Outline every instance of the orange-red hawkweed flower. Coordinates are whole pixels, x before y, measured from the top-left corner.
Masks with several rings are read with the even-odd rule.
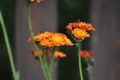
[[[84,50],[83,52],[83,49],[80,53],[82,58],[93,58],[93,52],[91,51]]]
[[[88,37],[91,36],[84,30],[80,29],[76,28],[78,29],[74,29],[72,32],[73,35],[78,39],[82,39],[83,40]]]
[[[73,34],[75,38],[83,40],[86,38],[90,37],[91,36],[87,33],[90,31],[95,31],[95,30],[91,24],[83,22],[72,22],[74,23],[69,23],[66,28],[68,29],[66,30],[68,30]]]
[[[69,30],[74,30],[72,29],[78,28],[83,29],[87,31],[95,31],[95,30],[91,24],[84,22],[72,22],[74,23],[69,23],[66,28]]]
[[[41,33],[37,34],[39,35],[34,36],[34,40],[40,44],[40,45],[49,47],[62,46],[66,45],[70,46],[74,44],[68,39],[66,35],[62,33],[52,32],[43,32]],[[28,41],[31,41],[31,38],[29,38]]]
[[[43,0],[27,0],[31,3],[32,3],[36,1],[38,3],[39,3]]]
[[[39,58],[39,56],[37,52],[36,51],[32,51],[32,55],[37,59]],[[40,56],[44,55],[43,54],[43,53],[40,49]]]
[[[54,58],[57,59],[58,58],[62,58],[66,57],[66,54],[62,53],[64,52],[56,51],[54,54]]]

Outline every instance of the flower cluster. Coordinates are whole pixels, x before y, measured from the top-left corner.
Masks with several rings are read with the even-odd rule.
[[[77,22],[69,23],[66,27],[69,33],[70,35],[71,33],[72,38],[77,42],[74,44],[78,44],[76,45],[78,49],[78,58],[79,68],[80,80],[84,80],[83,76],[82,67],[82,63],[83,65],[82,61],[83,59],[88,66],[87,69],[90,76],[91,78],[92,65],[90,64],[92,61],[93,56],[93,52],[91,52],[84,50],[86,51],[81,51],[81,41],[89,37],[90,37],[90,36],[89,32],[94,31],[95,31],[95,30],[91,24],[84,22],[79,21]]]
[[[32,41],[35,46],[36,44],[37,48],[35,48],[35,51],[32,51],[32,55],[38,60],[39,60],[41,64],[41,68],[42,68],[45,80],[52,80],[52,71],[54,64],[54,62],[58,60],[59,58],[63,58],[66,57],[66,53],[65,55],[64,53],[59,51],[59,47],[62,46],[66,46],[64,45],[68,46],[72,46],[73,44],[70,40],[66,35],[62,33],[52,32],[45,31],[45,32],[38,33],[37,35],[33,36],[27,40],[30,42]],[[35,40],[35,44],[34,42]]]
[[[32,3],[37,2],[35,3],[39,3],[43,0],[25,0],[27,3],[27,16],[28,26],[31,38],[28,39],[29,43],[30,42],[32,41],[35,51],[32,51],[32,55],[37,59],[39,60],[43,73],[44,77],[44,80],[53,80],[53,73],[54,63],[57,59],[66,57],[66,53],[65,55],[64,53],[59,51],[59,47],[62,46],[70,46],[74,45],[71,41],[65,34],[56,32],[50,32],[46,31],[39,33],[38,34],[34,36],[34,34],[32,30],[32,25],[30,17],[30,7]],[[77,22],[69,23],[66,27],[67,29],[75,40],[76,40],[75,46],[77,46],[78,52],[78,64],[80,80],[85,80],[83,76],[83,69],[85,69],[89,72],[88,73],[90,80],[92,80],[92,68],[93,52],[86,51],[81,51],[81,41],[89,37],[90,37],[89,31],[95,31],[95,30],[91,24],[84,22],[79,22],[81,21]],[[14,80],[19,80],[19,75],[15,67],[14,62],[12,55],[12,52],[10,47],[8,38],[6,34],[7,34],[4,23],[1,12],[0,13],[0,22],[3,32],[5,39],[8,52],[9,55],[11,68],[13,75]],[[82,68],[83,67],[82,64],[83,64],[82,60],[84,60],[85,64],[87,64],[87,69],[86,67]]]
[[[66,28],[68,29],[66,30],[68,30],[73,34],[75,38],[83,40],[86,38],[90,37],[91,36],[87,33],[90,31],[95,31],[95,30],[92,26],[91,24],[83,22],[72,22],[74,23],[69,23]]]
[[[52,32],[43,32],[41,33],[40,33],[35,36],[34,35],[34,40],[38,43],[43,46],[50,47],[62,46],[66,45],[71,46],[73,45],[71,41],[68,39],[66,35],[62,33]],[[27,41],[31,41],[31,37],[30,39]]]
[[[65,34],[56,32],[52,32],[44,31],[45,32],[41,32],[31,38],[28,39],[29,43],[30,42],[33,40],[37,43],[39,50],[38,52],[34,51],[32,52],[33,56],[37,59],[41,59],[42,63],[43,61],[43,66],[45,66],[47,65],[47,68],[50,68],[51,65],[53,65],[53,64],[49,64],[54,62],[54,60],[58,60],[57,59],[66,57],[66,54],[63,53],[58,50],[60,46],[66,46],[64,45],[70,46],[74,45],[73,44],[71,41]],[[74,23],[69,23],[66,28],[67,28],[67,29],[75,40],[76,40],[76,43],[75,44],[77,44],[78,50],[78,61],[79,65],[80,79],[83,80],[82,65],[81,60],[84,60],[86,65],[88,65],[87,70],[88,68],[88,72],[91,72],[92,65],[91,65],[93,58],[93,53],[92,51],[88,51],[86,50],[82,51],[80,47],[81,41],[89,37],[90,37],[90,36],[89,32],[91,31],[95,31],[95,30],[91,24],[83,22],[72,22]],[[47,70],[43,67],[43,69],[47,71],[48,73],[52,74],[51,71]],[[50,77],[50,75],[47,76]]]

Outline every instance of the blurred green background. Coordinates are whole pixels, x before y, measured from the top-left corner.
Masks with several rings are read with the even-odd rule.
[[[65,28],[65,27],[69,22],[78,21],[78,20],[83,21],[89,21],[89,0],[58,0],[58,26],[59,24],[58,31],[59,31],[63,33],[67,34]],[[59,69],[58,72],[59,76],[58,77],[59,80],[79,80],[79,76],[77,66],[78,66],[77,61],[76,47],[70,47],[70,49],[67,48],[69,47],[62,47],[61,50],[67,54],[71,54],[70,55],[66,57],[68,58],[63,59],[59,62],[58,69]],[[8,34],[10,41],[13,53],[14,53],[14,30],[15,10],[15,0],[0,0],[0,10],[2,11],[4,19],[7,29]],[[8,59],[7,52],[3,36],[1,29],[0,27],[0,80],[12,80],[12,76]],[[89,49],[88,44],[89,46],[89,39],[88,39],[81,43],[85,45],[81,48],[84,49]],[[86,46],[87,44],[87,48]]]

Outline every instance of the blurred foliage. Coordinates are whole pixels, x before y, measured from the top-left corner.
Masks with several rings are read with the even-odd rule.
[[[14,0],[0,0],[0,9],[3,15],[4,20],[6,27],[9,39],[11,44],[13,44],[11,46],[13,49],[14,45],[13,46],[14,38]],[[1,64],[0,69],[0,80],[12,80],[11,76],[10,72],[11,73],[9,62],[7,52],[5,43],[1,28],[0,26],[0,66]]]
[[[78,21],[78,20],[88,22],[89,20],[89,0],[58,0],[58,25],[59,25],[58,30],[63,33],[67,34],[66,30],[65,28],[67,24],[71,22]],[[65,54],[66,52],[67,56],[66,58],[59,61],[59,64],[58,69],[59,67],[58,73],[59,77],[57,78],[60,80],[79,80],[78,63],[77,52],[77,48],[74,46],[70,47],[62,47],[61,49]],[[82,49],[89,49],[89,39],[87,39],[83,41],[82,44]],[[86,72],[86,70],[83,70],[83,72],[86,76],[87,75]],[[87,77],[84,77],[84,80],[88,80]],[[69,36],[71,40],[72,40],[70,36],[68,34],[68,38]],[[83,67],[86,67],[86,65],[83,65]]]

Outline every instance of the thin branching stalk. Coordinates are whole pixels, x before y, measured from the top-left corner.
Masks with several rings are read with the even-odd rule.
[[[30,35],[32,39],[32,43],[35,49],[35,51],[37,51],[39,57],[39,61],[41,65],[41,69],[42,68],[45,80],[48,80],[47,74],[45,70],[45,69],[42,58],[40,54],[40,51],[35,41],[34,40],[34,35],[33,31],[32,26],[30,15],[30,3],[27,3],[27,18],[28,24]]]

